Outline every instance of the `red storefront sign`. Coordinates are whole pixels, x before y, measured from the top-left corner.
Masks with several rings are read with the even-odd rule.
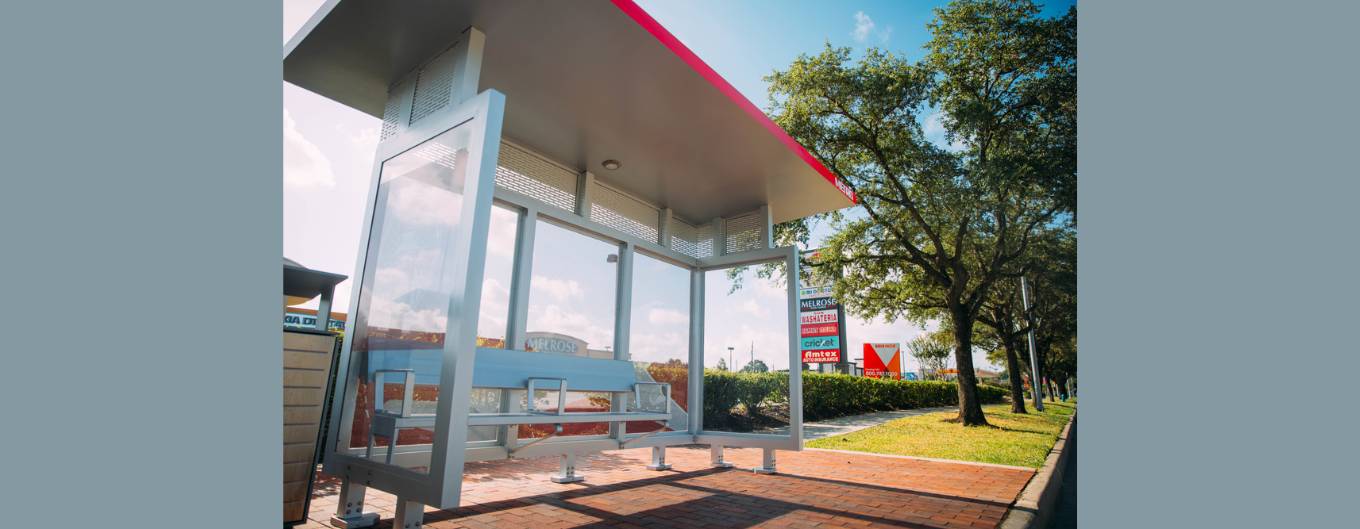
[[[800,331],[801,337],[811,337],[836,335],[840,332],[837,324],[811,324],[801,326]]]
[[[835,363],[840,361],[840,353],[839,349],[831,349],[827,350],[802,350],[802,363]]]

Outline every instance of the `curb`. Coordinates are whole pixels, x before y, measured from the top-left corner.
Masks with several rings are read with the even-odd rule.
[[[1077,414],[1075,412],[1061,433],[1042,467],[1036,472],[1007,513],[998,527],[1002,529],[1035,529],[1045,527],[1053,513],[1053,507],[1060,496],[1069,450],[1069,444],[1075,449],[1076,433],[1075,426]]]

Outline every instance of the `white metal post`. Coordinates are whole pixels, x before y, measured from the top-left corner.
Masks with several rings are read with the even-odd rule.
[[[725,461],[724,456],[724,450],[722,444],[711,444],[710,449],[711,455],[711,466],[718,468],[729,468],[734,467],[732,463]]]
[[[652,458],[651,463],[645,467],[649,470],[660,471],[669,470],[673,467],[665,462],[665,446],[654,446],[652,449]]]
[[[771,448],[762,448],[762,461],[761,466],[753,469],[754,472],[758,474],[773,474],[777,472],[776,467],[776,460],[775,449]]]
[[[377,513],[364,513],[364,501],[367,486],[351,479],[344,479],[342,482],[335,515],[330,520],[331,525],[341,529],[356,529],[374,526],[379,517]]]
[[[419,529],[423,524],[423,515],[424,505],[417,501],[413,501],[399,497],[397,503],[395,516],[392,527],[395,529]]]
[[[1034,334],[1034,322],[1032,315],[1027,283],[1026,279],[1022,275],[1021,279],[1022,299],[1026,321],[1029,325],[1028,340],[1030,356],[1030,362],[1032,370],[1032,381],[1031,385],[1034,395],[1034,405],[1037,411],[1044,411],[1043,404],[1040,373],[1037,358],[1036,344]]]
[[[584,477],[576,473],[576,461],[577,455],[574,453],[567,453],[560,456],[560,469],[559,474],[551,477],[550,480],[555,483],[571,483],[583,481]]]

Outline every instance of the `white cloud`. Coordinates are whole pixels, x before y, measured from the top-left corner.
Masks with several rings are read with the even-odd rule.
[[[688,314],[672,309],[667,309],[651,308],[648,313],[648,321],[653,324],[658,325],[684,325],[688,323],[689,319]]]
[[[852,35],[856,41],[862,42],[866,41],[875,28],[875,23],[869,16],[862,11],[859,11],[854,14],[855,26]]]
[[[333,188],[337,182],[330,161],[316,145],[308,139],[297,129],[296,124],[286,108],[283,115],[284,141],[284,180],[286,185],[302,188],[320,187],[325,188]]]
[[[579,283],[574,280],[561,280],[535,274],[532,278],[532,287],[534,291],[541,291],[547,293],[549,297],[556,301],[566,301],[583,296],[583,291]]]
[[[957,138],[952,141],[947,140],[946,133],[946,129],[943,123],[943,116],[941,112],[937,111],[927,116],[922,129],[925,136],[939,147],[953,152],[957,152],[967,148],[962,140]]]

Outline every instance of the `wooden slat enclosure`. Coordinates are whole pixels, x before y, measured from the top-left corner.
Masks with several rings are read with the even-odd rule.
[[[285,523],[305,522],[309,485],[314,469],[313,464],[318,449],[317,445],[336,338],[332,335],[303,332],[284,331],[283,336],[283,502]]]

